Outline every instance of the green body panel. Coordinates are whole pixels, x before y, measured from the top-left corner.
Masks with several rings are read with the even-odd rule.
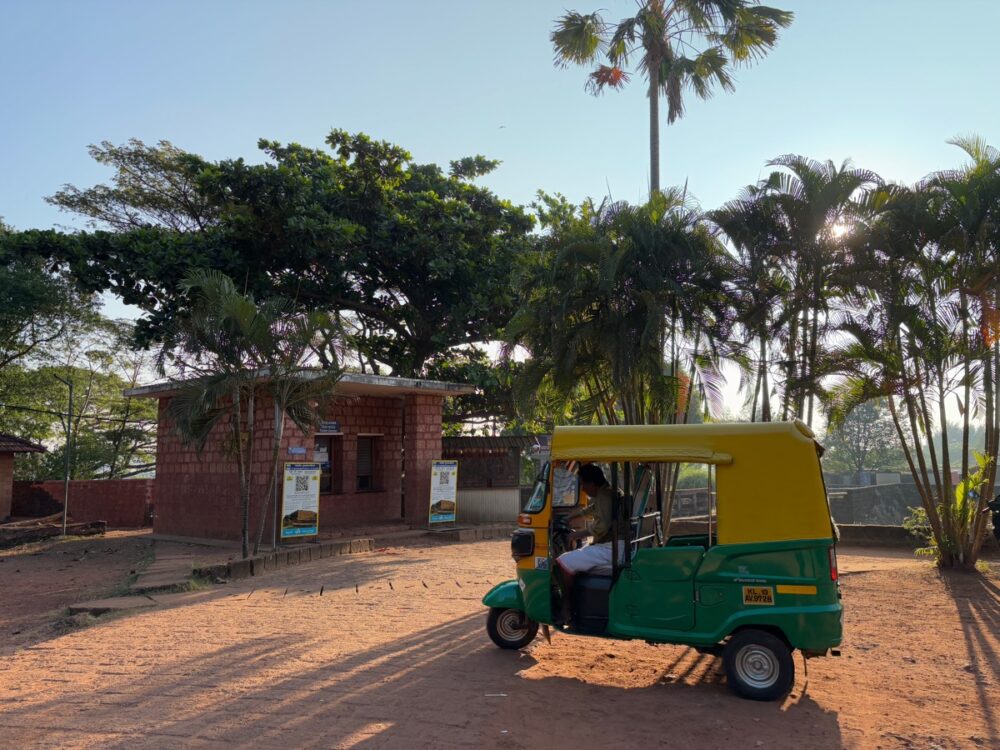
[[[639,573],[639,583],[624,570],[612,592],[608,632],[613,637],[640,638],[652,641],[707,645],[719,642],[738,628],[768,626],[780,629],[793,648],[820,651],[839,645],[842,633],[840,604],[836,582],[830,580],[827,555],[833,539],[715,546],[700,556],[701,548],[684,545],[675,545],[639,551],[633,563],[633,571]],[[665,592],[673,601],[685,583],[680,580],[664,581],[663,586],[655,586],[647,580],[674,571],[677,578],[688,569],[690,555],[702,557],[690,580],[693,625],[683,614],[672,618],[666,612]],[[743,604],[743,586],[767,587],[772,590],[774,603],[770,605]],[[778,585],[816,587],[816,594],[778,593]],[[664,622],[674,622],[672,627],[657,626]],[[663,562],[652,561],[653,556],[662,556]]]
[[[482,603],[487,606],[493,608],[516,609],[514,610],[524,611],[524,604],[520,589],[516,580],[509,580],[496,585],[483,597]]]
[[[551,579],[549,570],[529,569],[523,569],[519,568],[517,572],[518,578],[524,603],[524,611],[530,619],[537,622],[551,624],[552,622]]]
[[[837,582],[830,579],[828,552],[835,541],[831,539],[805,540],[717,546],[707,552],[696,576],[698,601],[696,618],[699,632],[727,634],[738,627],[750,625],[769,625],[780,628],[793,648],[821,651],[840,645],[842,635],[842,611]],[[748,605],[743,603],[743,586],[769,586],[774,589],[774,606]],[[781,593],[778,586],[816,586],[816,594]]]
[[[688,631],[695,625],[694,575],[704,555],[704,547],[653,548],[637,550],[629,569],[623,570],[613,591],[609,611],[609,621],[615,623],[620,633],[674,630]]]

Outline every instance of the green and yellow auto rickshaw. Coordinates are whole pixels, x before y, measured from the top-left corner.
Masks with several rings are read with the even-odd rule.
[[[522,648],[534,638],[540,624],[555,626],[558,632],[660,643],[683,644],[722,655],[729,686],[740,696],[769,701],[786,695],[794,683],[793,649],[808,657],[837,654],[842,635],[842,616],[835,545],[836,539],[820,465],[822,449],[805,423],[778,423],[557,427],[552,437],[551,454],[519,518],[511,543],[517,578],[494,587],[482,600],[490,608],[486,629],[500,648]],[[609,566],[574,576],[570,592],[561,583],[556,560],[568,547],[566,517],[586,502],[575,473],[580,465],[588,463],[603,465],[610,471],[617,520]],[[661,535],[664,497],[670,495],[671,464],[705,464],[712,485],[697,533]],[[568,595],[572,608],[561,606]]]

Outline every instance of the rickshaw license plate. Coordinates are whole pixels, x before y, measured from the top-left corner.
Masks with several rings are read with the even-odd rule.
[[[743,605],[774,605],[774,595],[772,587],[759,587],[743,586]]]

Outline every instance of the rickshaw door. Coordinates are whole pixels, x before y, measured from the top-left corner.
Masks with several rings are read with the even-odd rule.
[[[669,631],[688,630],[694,628],[694,576],[704,554],[703,547],[661,547],[636,550],[630,567],[622,571],[612,593],[610,630],[630,631],[634,629]]]

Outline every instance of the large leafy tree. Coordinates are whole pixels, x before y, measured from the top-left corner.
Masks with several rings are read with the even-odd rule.
[[[902,452],[893,420],[885,405],[876,400],[872,400],[858,406],[838,424],[829,429],[822,443],[828,452],[824,457],[824,465],[829,469],[841,468],[856,473],[867,470],[893,469],[903,463]]]
[[[209,163],[164,144],[154,148],[135,142],[119,149],[105,144],[94,153],[117,168],[111,185],[81,190],[67,186],[52,200],[111,229],[70,235],[33,231],[15,237],[17,249],[62,261],[88,289],[113,292],[147,312],[138,325],[141,343],[157,341],[174,318],[185,315],[186,297],[177,290],[192,269],[215,269],[227,274],[243,290],[260,298],[279,295],[302,308],[328,311],[336,328],[326,332],[331,340],[346,328],[366,370],[388,368],[398,375],[419,375],[430,358],[451,348],[493,339],[513,306],[510,275],[517,254],[530,242],[531,218],[520,209],[474,183],[497,163],[477,156],[452,162],[449,171],[415,162],[404,149],[363,135],[334,131],[326,138],[330,151],[261,140],[266,162],[252,165],[240,159]],[[144,192],[146,182],[157,188]]]
[[[120,231],[156,226],[182,231],[203,230],[216,222],[219,208],[207,201],[198,189],[197,177],[206,164],[200,157],[186,152],[167,141],[161,141],[156,145],[149,145],[136,138],[117,146],[107,141],[89,146],[89,153],[96,162],[113,170],[111,182],[82,189],[68,184],[46,200],[65,211],[85,217],[93,227],[108,227]]]
[[[8,247],[4,241],[18,235],[0,221],[0,369],[25,361],[43,359],[48,347],[62,337],[80,330],[94,320],[96,315],[96,300],[90,295],[81,292],[74,280],[66,273],[52,272],[46,265],[44,258]]]
[[[649,101],[650,190],[660,191],[660,166],[659,105],[661,96],[666,99],[668,124],[684,115],[684,94],[691,92],[703,99],[709,98],[716,86],[730,92],[734,87],[732,75],[734,66],[752,62],[764,56],[777,42],[779,29],[789,26],[793,18],[793,13],[760,4],[757,0],[641,0],[637,13],[614,24],[606,21],[598,11],[588,14],[568,12],[558,20],[551,36],[557,65],[596,65],[588,77],[587,89],[596,95],[608,88],[621,89],[630,79],[630,69],[637,70],[645,79]]]

